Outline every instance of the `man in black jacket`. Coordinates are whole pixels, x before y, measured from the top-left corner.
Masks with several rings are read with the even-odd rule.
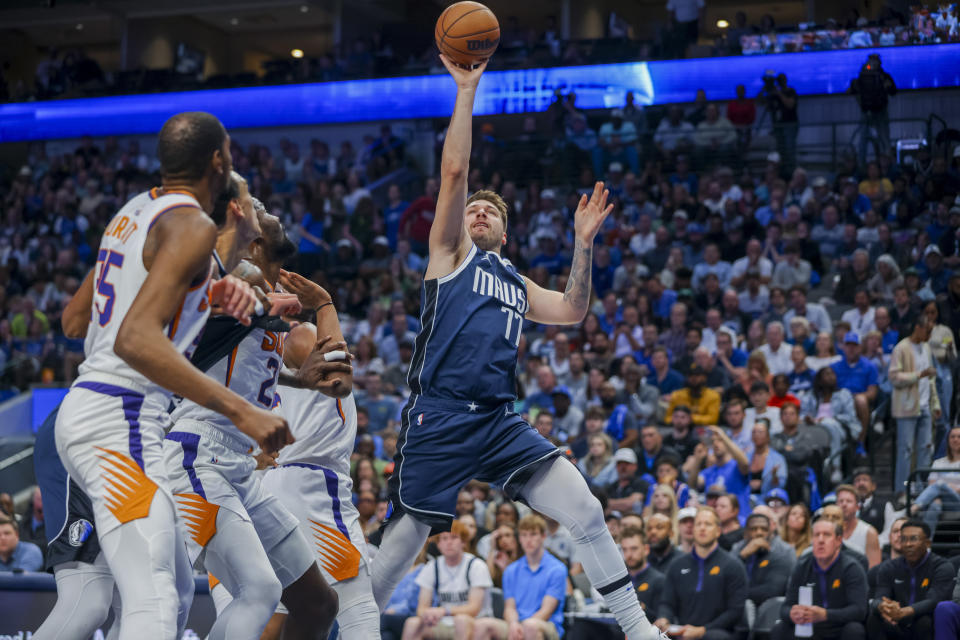
[[[933,636],[933,612],[939,602],[950,598],[954,582],[954,572],[952,564],[947,560],[930,552],[929,526],[920,520],[908,520],[901,528],[902,557],[881,564],[871,613],[867,625],[870,639],[925,640]]]
[[[863,622],[866,616],[868,607],[866,574],[858,562],[846,554],[841,554],[843,526],[822,518],[813,523],[812,553],[799,558],[788,585],[785,600],[781,608],[781,617],[770,636],[774,640],[784,640],[795,638],[796,625],[813,624],[813,638],[820,640],[862,640],[866,638]],[[809,587],[812,591],[811,605],[798,604],[801,587]]]
[[[848,92],[856,96],[862,114],[860,124],[862,130],[859,147],[859,162],[861,167],[866,165],[868,140],[872,129],[876,130],[879,146],[875,149],[877,156],[890,151],[890,129],[888,109],[889,97],[896,94],[897,88],[893,79],[882,67],[880,55],[871,53],[857,77],[851,81]]]
[[[650,565],[661,573],[666,574],[669,566],[675,560],[686,555],[678,548],[672,544],[671,540],[674,534],[672,521],[665,514],[653,514],[646,520],[646,536],[650,551],[647,559]]]
[[[757,608],[768,599],[784,595],[787,583],[796,561],[796,554],[783,554],[772,550],[771,543],[773,536],[771,521],[767,515],[760,513],[753,513],[747,518],[744,537],[744,544],[741,549],[734,548],[745,566],[748,580],[748,598]]]
[[[675,625],[682,626],[682,631],[673,635],[681,638],[715,640],[729,640],[735,637],[733,631],[742,618],[747,591],[747,579],[743,566],[736,558],[719,548],[720,520],[712,508],[704,507],[697,511],[694,528],[694,550],[673,562],[668,569],[659,608],[660,616],[655,625],[664,631]]]
[[[875,492],[877,487],[870,470],[864,467],[853,470],[853,485],[857,490],[860,501],[859,518],[872,526],[879,532],[885,531],[885,523],[887,507],[887,501],[877,496]]]

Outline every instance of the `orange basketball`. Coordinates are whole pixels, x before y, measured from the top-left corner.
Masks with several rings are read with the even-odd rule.
[[[481,3],[470,1],[462,1],[449,6],[440,16],[435,27],[435,38],[438,49],[451,60],[465,67],[474,67],[489,59],[499,44],[500,32],[498,20],[490,9]]]

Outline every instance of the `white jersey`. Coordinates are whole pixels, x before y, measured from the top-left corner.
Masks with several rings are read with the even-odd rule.
[[[299,463],[315,465],[334,471],[345,483],[350,481],[350,457],[353,452],[357,430],[356,405],[352,394],[342,399],[329,397],[317,391],[281,386],[278,391],[279,403],[274,410],[286,419],[295,441],[281,449],[278,459],[280,465]]]
[[[269,409],[274,406],[277,382],[283,359],[283,346],[286,334],[255,327],[230,353],[222,358],[207,370],[206,375],[223,384],[247,400]],[[235,438],[239,438],[253,448],[258,445],[253,439],[239,431],[230,420],[221,414],[185,399],[170,413],[176,429],[181,429],[185,421],[199,422],[229,433]]]
[[[201,209],[193,195],[185,191],[159,192],[156,188],[135,197],[120,209],[105,230],[99,246],[95,273],[93,307],[84,347],[87,359],[78,367],[80,375],[95,373],[108,374],[130,379],[150,391],[166,392],[131,367],[114,352],[118,330],[149,273],[143,263],[143,252],[148,233],[161,215],[175,208],[187,206]],[[207,276],[190,287],[173,319],[163,330],[179,351],[189,357],[196,345],[209,313],[208,298],[211,272]]]

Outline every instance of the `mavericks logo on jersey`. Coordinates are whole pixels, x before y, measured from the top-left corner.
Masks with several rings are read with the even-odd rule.
[[[529,308],[524,289],[512,284],[503,282],[500,278],[476,266],[473,282],[473,292],[481,295],[492,296],[521,315],[525,315]]]

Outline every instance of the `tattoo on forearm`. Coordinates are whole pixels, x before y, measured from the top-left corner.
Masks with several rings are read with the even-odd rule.
[[[563,299],[578,310],[584,310],[588,307],[591,289],[592,244],[585,246],[578,240],[575,245],[571,269]]]

